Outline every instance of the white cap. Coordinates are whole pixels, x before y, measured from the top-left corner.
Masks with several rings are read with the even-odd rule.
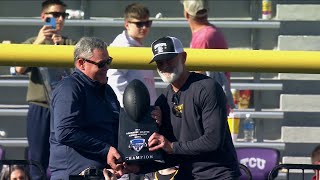
[[[183,2],[182,2],[184,6],[185,11],[192,16],[197,17],[202,17],[207,15],[209,9],[208,6],[208,1],[206,0],[183,0]],[[199,12],[203,10],[206,10],[202,12]]]

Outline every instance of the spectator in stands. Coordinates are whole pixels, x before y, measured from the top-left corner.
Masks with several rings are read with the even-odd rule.
[[[29,158],[30,160],[37,161],[42,165],[44,169],[48,169],[49,155],[50,114],[49,107],[48,96],[38,67],[16,67],[16,72],[19,74],[24,74],[28,73],[30,77],[27,95],[27,100],[29,104],[29,109],[27,117],[27,135],[30,153]],[[56,18],[56,29],[52,29],[51,26],[43,25],[39,31],[37,36],[26,40],[23,44],[36,44],[51,45],[55,44],[64,45],[72,45],[76,42],[62,35],[61,34],[65,19],[67,16],[65,3],[59,0],[45,0],[42,4],[41,17],[40,15],[41,20],[45,22],[46,18],[52,17]],[[32,179],[39,179],[39,172],[36,168],[32,167],[31,170]],[[47,52],[51,54],[55,52]]]
[[[184,16],[187,20],[189,24],[192,34],[192,39],[190,45],[191,48],[210,49],[228,49],[228,46],[223,34],[219,29],[208,21],[208,0],[183,0],[184,12]],[[228,102],[228,112],[230,112],[230,107],[232,110],[235,106],[232,95],[230,85],[230,73],[228,72],[223,73],[217,72],[211,72],[207,71],[206,74],[219,82],[219,83],[224,89]]]
[[[108,84],[106,75],[112,60],[108,53],[106,43],[97,38],[87,37],[82,37],[75,46],[74,55],[75,72],[71,75],[63,79],[52,92],[51,110],[52,114],[52,122],[50,140],[50,161],[49,165],[52,173],[52,179],[68,179],[69,175],[76,175],[88,167],[95,167],[101,170],[108,165],[115,169],[118,176],[122,176],[124,164],[115,164],[115,160],[122,161],[120,155],[116,149],[117,145],[118,133],[119,113],[120,105],[114,92]]]
[[[134,3],[129,5],[125,8],[124,15],[124,24],[125,30],[114,39],[110,46],[121,47],[142,47],[143,45],[142,43],[148,34],[151,28],[152,22],[149,18],[150,14],[148,8],[143,5],[139,3]],[[120,103],[121,107],[123,107],[123,97],[124,91],[127,85],[134,79],[139,79],[145,84],[149,91],[150,97],[150,102],[153,106],[157,97],[155,88],[154,73],[152,70],[139,70],[117,69],[110,69],[107,74],[108,78],[108,84],[112,87],[115,92]]]
[[[1,175],[0,180],[29,180],[31,179],[30,176],[28,169],[21,165],[15,165],[7,166],[9,165],[4,165],[2,171],[1,170]]]
[[[312,152],[311,157],[312,164],[319,165],[320,165],[320,145],[316,146]],[[320,174],[318,170],[317,171],[316,169],[315,174],[312,178],[312,180],[320,180]]]
[[[167,36],[154,41],[151,46],[154,56],[151,62],[156,62],[159,75],[164,82],[170,83],[164,93],[157,99],[156,104],[160,106],[162,113],[159,133],[153,133],[148,140],[148,146],[150,151],[162,149],[169,155],[166,161],[167,165],[179,165],[179,170],[174,179],[230,179],[237,180],[240,174],[236,153],[228,127],[227,120],[226,99],[222,87],[214,80],[202,74],[188,71],[185,65],[187,54],[184,50],[181,42],[177,38]],[[153,168],[151,165],[143,168]],[[158,170],[160,168],[158,163]]]

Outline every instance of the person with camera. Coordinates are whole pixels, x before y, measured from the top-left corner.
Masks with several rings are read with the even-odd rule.
[[[50,123],[49,101],[39,68],[35,67],[16,67],[15,69],[17,74],[29,74],[29,82],[27,94],[27,101],[29,104],[29,108],[27,116],[27,135],[29,147],[29,159],[40,163],[45,170],[48,168],[49,156],[49,145]],[[22,44],[57,45],[73,45],[77,42],[73,40],[61,35],[65,19],[68,15],[66,12],[67,5],[63,2],[59,0],[45,0],[42,4],[41,14],[40,17],[43,22],[47,24],[46,21],[52,25],[45,25],[40,28],[37,36],[28,39]],[[37,168],[31,167],[31,173],[32,179],[40,179],[40,173]]]

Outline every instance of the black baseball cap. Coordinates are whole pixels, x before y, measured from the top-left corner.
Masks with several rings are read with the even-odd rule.
[[[180,53],[184,52],[184,49],[182,44],[180,40],[174,37],[166,36],[154,41],[151,45],[152,51],[154,56],[153,57],[149,64],[155,61],[169,60],[174,58]]]

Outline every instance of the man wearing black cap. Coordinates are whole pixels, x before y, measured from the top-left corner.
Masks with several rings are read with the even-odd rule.
[[[175,163],[179,164],[179,171],[175,179],[201,179],[230,180],[238,179],[240,173],[236,154],[229,130],[227,121],[226,98],[222,88],[216,81],[202,74],[188,71],[185,65],[187,55],[179,39],[167,36],[159,39],[152,43],[152,49],[154,56],[151,62],[156,62],[158,72],[163,81],[170,83],[165,93],[158,98],[156,105],[160,106],[162,113],[162,120],[159,133],[155,133],[151,135],[148,141],[149,150],[152,151],[162,149],[169,155],[167,163],[176,159]]]

